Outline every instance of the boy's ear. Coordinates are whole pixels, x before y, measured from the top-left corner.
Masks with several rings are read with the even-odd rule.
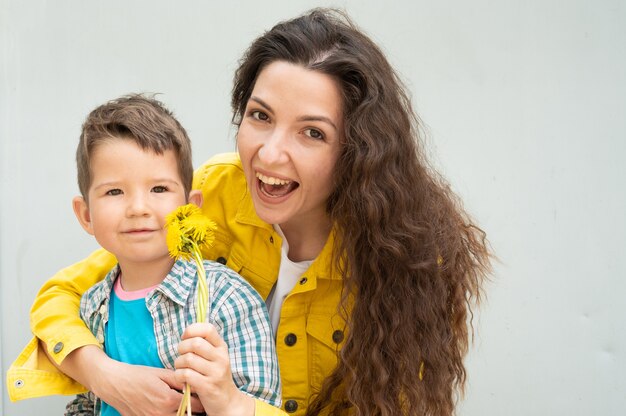
[[[85,200],[82,196],[77,196],[72,199],[72,204],[74,212],[80,224],[86,232],[92,235],[94,234],[88,206]]]
[[[203,196],[201,191],[199,190],[193,190],[189,192],[188,203],[192,203],[199,207],[201,207],[203,202]]]

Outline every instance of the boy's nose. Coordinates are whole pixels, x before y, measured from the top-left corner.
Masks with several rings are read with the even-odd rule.
[[[129,203],[127,207],[127,214],[129,217],[138,216],[144,216],[149,215],[149,206],[142,195],[136,195],[129,199]]]

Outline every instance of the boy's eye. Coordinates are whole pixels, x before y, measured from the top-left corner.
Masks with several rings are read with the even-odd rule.
[[[123,193],[122,190],[118,189],[111,189],[106,192],[106,195],[116,196],[117,195],[121,195]]]
[[[320,131],[316,129],[310,128],[304,131],[305,134],[310,137],[314,139],[324,140],[324,134]]]
[[[168,191],[167,187],[163,186],[156,186],[152,188],[152,192],[157,193],[163,193]]]
[[[256,110],[251,112],[251,116],[255,119],[262,121],[267,121],[269,118],[267,114],[261,111]]]

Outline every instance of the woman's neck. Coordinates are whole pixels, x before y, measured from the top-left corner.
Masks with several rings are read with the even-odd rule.
[[[332,228],[331,221],[320,224],[319,222],[312,222],[312,226],[308,225],[295,225],[287,223],[279,225],[289,245],[288,259],[295,262],[311,260],[315,259],[323,249]]]

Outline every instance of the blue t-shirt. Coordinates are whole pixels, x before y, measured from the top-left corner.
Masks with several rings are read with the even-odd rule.
[[[109,305],[109,318],[105,331],[105,351],[110,358],[126,363],[161,368],[165,368],[159,357],[153,325],[153,320],[145,304],[145,298],[130,300],[122,300],[113,289]],[[103,401],[100,415],[107,416],[121,416],[117,410]]]

